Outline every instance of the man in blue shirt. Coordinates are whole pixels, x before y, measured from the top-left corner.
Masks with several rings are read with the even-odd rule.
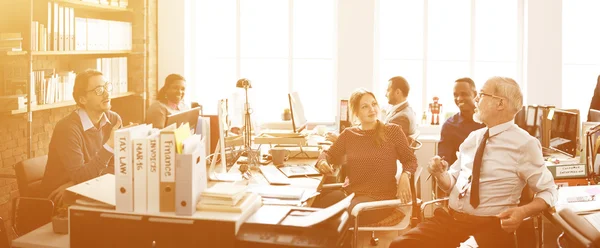
[[[475,108],[474,99],[477,93],[475,84],[473,80],[467,77],[455,80],[454,90],[454,99],[455,103],[461,111],[445,121],[442,127],[440,141],[438,145],[438,155],[446,160],[451,166],[457,159],[456,154],[459,150],[459,147],[471,132],[484,127],[484,124],[478,123],[473,120],[473,116]]]

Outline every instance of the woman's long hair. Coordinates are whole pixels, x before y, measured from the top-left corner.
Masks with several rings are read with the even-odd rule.
[[[165,103],[167,102],[167,97],[166,93],[167,91],[175,81],[181,80],[186,81],[184,77],[178,74],[171,74],[167,76],[165,80],[165,84],[163,86],[159,91],[157,95],[157,100],[158,100]]]
[[[356,118],[360,108],[360,102],[363,96],[370,95],[376,100],[375,95],[371,92],[363,88],[359,88],[352,93],[350,97],[349,103],[351,112],[353,118]],[[381,145],[385,140],[385,125],[381,121],[377,120],[377,123],[375,128],[376,132],[374,141],[377,146]]]

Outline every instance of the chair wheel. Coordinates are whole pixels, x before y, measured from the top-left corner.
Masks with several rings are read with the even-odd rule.
[[[373,246],[377,246],[379,242],[379,239],[378,238],[372,237],[370,241],[370,245]]]

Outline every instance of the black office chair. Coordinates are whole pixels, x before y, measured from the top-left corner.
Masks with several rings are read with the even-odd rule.
[[[40,227],[50,222],[54,212],[54,204],[51,200],[44,198],[41,188],[41,183],[46,166],[48,155],[25,160],[18,163],[14,166],[20,197],[15,198],[12,203],[13,229],[16,235],[20,236]]]
[[[14,199],[12,203],[13,211],[12,219],[13,221],[13,229],[16,235],[20,236],[36,229],[50,222],[51,222],[54,211],[54,204],[51,200],[42,198],[23,197],[19,197]]]
[[[0,248],[11,248],[7,230],[4,222],[2,218],[0,216]]]

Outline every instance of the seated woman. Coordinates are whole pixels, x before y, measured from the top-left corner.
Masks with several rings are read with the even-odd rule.
[[[335,203],[344,198],[346,194],[356,193],[348,210],[351,211],[356,204],[363,202],[396,199],[400,198],[402,202],[409,202],[411,198],[409,175],[415,172],[418,165],[415,155],[408,145],[407,139],[400,126],[393,124],[383,124],[378,118],[380,109],[373,93],[359,88],[351,94],[350,101],[351,114],[360,120],[360,125],[347,128],[340,134],[338,138],[328,150],[322,153],[317,162],[316,166],[324,175],[333,172],[331,165],[339,165],[343,163],[349,183],[343,190],[334,191],[324,195],[315,202],[315,207],[326,207]],[[367,211],[359,217],[360,225],[365,225],[377,223],[392,214],[395,209]],[[397,159],[403,164],[403,171],[398,184],[395,177],[397,169]]]
[[[183,101],[183,98],[185,94],[185,78],[178,74],[171,74],[166,77],[164,86],[159,90],[156,101],[151,105],[147,111],[146,123],[153,124],[153,128],[164,128],[167,116],[171,114],[190,109]]]

